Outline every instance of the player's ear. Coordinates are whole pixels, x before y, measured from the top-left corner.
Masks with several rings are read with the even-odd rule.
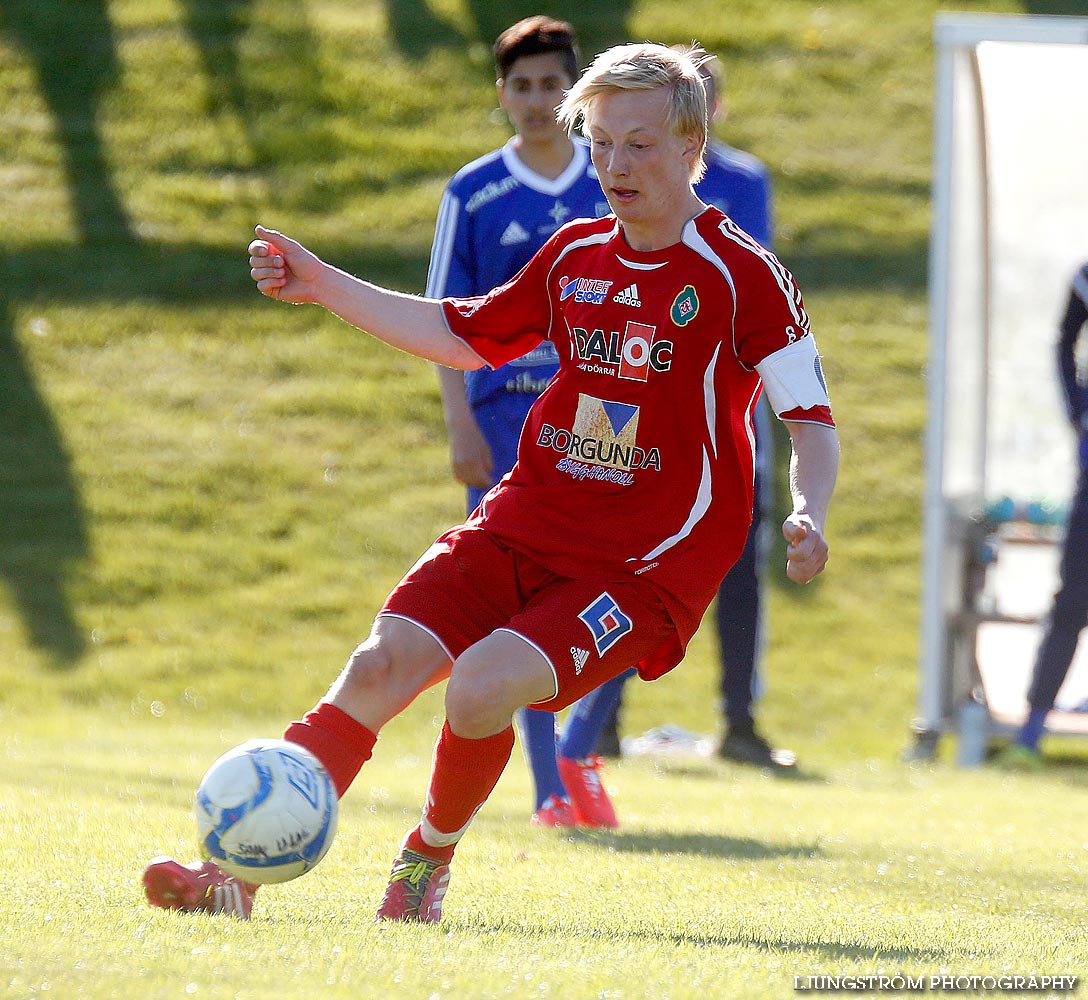
[[[697,160],[702,151],[706,141],[705,135],[698,133],[690,133],[684,137],[685,143],[683,153],[683,158],[689,166]]]

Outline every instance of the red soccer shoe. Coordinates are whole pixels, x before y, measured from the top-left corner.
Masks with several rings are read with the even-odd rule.
[[[250,917],[258,885],[247,883],[226,873],[211,861],[184,865],[166,856],[153,858],[143,873],[143,882],[146,899],[151,906],[164,909],[232,915],[244,920]]]
[[[557,758],[559,773],[568,792],[578,824],[598,828],[617,828],[618,821],[614,808],[601,780],[600,773],[604,761],[598,756],[591,756],[583,760],[578,760],[561,757]]]
[[[544,804],[531,816],[530,825],[554,828],[572,828],[579,824],[572,803],[567,799],[559,798],[553,795],[548,797]]]
[[[449,866],[405,848],[393,864],[389,883],[375,917],[377,921],[388,920],[428,922],[439,922],[441,915],[441,907],[450,876]]]

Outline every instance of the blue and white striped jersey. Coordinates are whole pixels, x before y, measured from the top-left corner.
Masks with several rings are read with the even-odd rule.
[[[587,142],[577,138],[573,160],[561,176],[552,180],[530,171],[518,158],[511,142],[466,165],[449,182],[441,200],[429,268],[426,293],[429,298],[462,297],[483,294],[511,279],[561,225],[574,219],[600,217],[610,211],[590,160]],[[558,366],[558,359],[549,343],[497,370],[485,368],[465,374],[469,403],[475,406],[504,391],[539,395]],[[512,428],[515,439],[521,428]]]
[[[708,146],[706,156],[707,170],[703,179],[694,188],[701,200],[718,208],[726,214],[742,229],[768,249],[773,249],[773,218],[770,175],[764,164],[752,155],[712,140]]]

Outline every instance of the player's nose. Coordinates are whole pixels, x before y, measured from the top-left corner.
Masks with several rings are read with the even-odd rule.
[[[614,176],[624,176],[628,171],[628,164],[627,159],[620,145],[614,145],[609,154],[607,164],[608,173]]]

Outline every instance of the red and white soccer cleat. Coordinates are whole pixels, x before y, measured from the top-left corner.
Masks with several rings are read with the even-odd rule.
[[[385,920],[435,922],[440,920],[442,902],[447,889],[450,875],[449,866],[405,848],[393,864],[389,883],[375,917],[378,921]]]
[[[579,825],[573,806],[569,799],[553,796],[548,797],[540,808],[531,817],[531,825],[544,827],[559,828],[570,828]]]
[[[601,780],[600,773],[604,761],[598,756],[592,755],[582,761],[558,756],[557,761],[560,775],[568,792],[577,822],[581,825],[599,828],[617,828],[618,820],[614,808]]]
[[[153,859],[143,872],[143,882],[146,899],[151,906],[165,909],[231,915],[244,920],[250,917],[258,885],[247,883],[226,873],[211,861],[183,865],[169,857],[161,856]]]

